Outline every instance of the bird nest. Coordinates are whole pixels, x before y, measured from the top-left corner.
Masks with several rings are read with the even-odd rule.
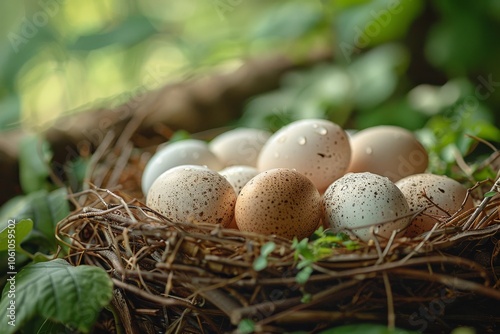
[[[368,243],[349,240],[343,235],[334,235],[324,231],[304,241],[292,241],[273,236],[249,233],[210,224],[174,223],[148,207],[142,202],[138,177],[143,164],[140,157],[144,153],[126,142],[117,151],[109,141],[94,154],[90,179],[94,184],[87,189],[70,197],[76,208],[73,213],[57,225],[57,237],[70,248],[68,259],[73,265],[90,265],[105,268],[114,283],[113,299],[109,309],[103,310],[95,329],[95,333],[280,333],[294,331],[319,332],[323,329],[349,323],[376,323],[429,332],[447,332],[459,325],[474,326],[482,332],[493,332],[500,321],[497,309],[500,293],[498,255],[500,251],[498,210],[500,203],[498,196],[485,197],[475,208],[442,218],[430,233],[415,238],[393,237],[386,239],[376,237]],[[499,182],[486,181],[476,186],[496,190]]]

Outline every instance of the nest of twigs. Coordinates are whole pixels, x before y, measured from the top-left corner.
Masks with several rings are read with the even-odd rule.
[[[253,234],[206,224],[173,223],[141,202],[138,179],[140,175],[142,150],[137,150],[128,142],[122,141],[123,145],[117,150],[110,141],[94,155],[93,182],[100,177],[97,184],[71,198],[77,209],[57,226],[57,236],[70,247],[69,261],[75,265],[94,265],[106,269],[115,284],[111,310],[103,311],[94,332],[141,333],[212,333],[245,332],[279,333],[302,330],[313,333],[340,324],[370,322],[428,332],[447,332],[459,325],[475,326],[480,332],[497,332],[500,319],[498,304],[500,298],[499,263],[500,243],[498,239],[500,227],[498,214],[499,196],[487,197],[475,208],[445,218],[428,234],[414,238],[377,239],[369,243],[358,242],[356,249],[344,247],[341,242],[319,261],[309,264],[310,275],[304,283],[296,278],[303,267],[304,259],[291,241],[271,236]],[[254,265],[261,255],[262,246],[273,243],[275,248],[266,252],[267,265],[257,271]],[[478,186],[496,189],[498,182],[486,181]]]

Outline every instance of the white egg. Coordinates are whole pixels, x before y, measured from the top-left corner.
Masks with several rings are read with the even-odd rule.
[[[332,183],[327,189],[324,195],[325,218],[334,232],[346,232],[365,241],[373,239],[372,229],[378,236],[389,238],[394,230],[400,231],[407,227],[410,221],[409,208],[405,198],[399,188],[387,178],[371,173],[349,173]]]
[[[408,176],[396,182],[396,186],[398,186],[407,200],[411,212],[416,213],[422,210],[412,221],[405,233],[407,237],[414,237],[432,229],[435,224],[446,219],[458,211],[464,203],[464,210],[472,208],[474,204],[470,196],[464,201],[467,196],[467,189],[457,181],[446,176],[424,173]]]
[[[229,166],[218,172],[226,178],[233,187],[236,193],[239,194],[241,190],[245,185],[249,181],[260,172],[254,167],[237,165],[239,166]]]
[[[236,195],[234,190],[230,183],[222,176],[218,173],[201,166],[194,166],[186,165],[172,168],[160,175],[153,183],[147,195],[147,206],[157,211],[174,222],[208,223],[219,224],[225,227],[229,225],[232,221],[234,216],[234,208],[236,200]]]
[[[271,135],[270,132],[258,129],[250,128],[237,128],[223,133],[213,139],[209,144],[210,149],[225,166],[241,165],[256,166],[259,153],[262,147]]]
[[[295,169],[310,179],[320,192],[324,191],[332,182],[344,174],[350,162],[351,150],[349,141],[346,132],[338,125],[327,120],[317,119],[306,119],[291,123],[277,131],[266,143],[260,153],[257,168],[261,171],[282,167]]]
[[[223,168],[223,164],[218,159],[209,149],[208,144],[204,141],[192,139],[188,139],[168,144],[156,152],[151,158],[146,165],[142,175],[142,190],[144,194],[147,194],[149,189],[157,177],[158,177],[164,172],[171,168],[182,165],[204,165],[213,170],[219,170]]]

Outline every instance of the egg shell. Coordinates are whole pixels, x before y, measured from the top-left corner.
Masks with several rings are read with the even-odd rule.
[[[358,132],[352,135],[350,139],[352,152],[351,161],[347,172],[369,172],[388,177],[393,182],[407,176],[424,172],[428,165],[428,155],[425,149],[412,132],[406,129],[395,126],[375,126]]]
[[[263,130],[251,128],[237,128],[223,133],[214,138],[209,144],[210,149],[225,166],[244,165],[255,167],[257,163],[257,159],[261,149],[271,135],[270,132]]]
[[[158,177],[164,172],[171,168],[182,165],[204,165],[213,170],[221,170],[224,166],[218,159],[209,149],[208,144],[204,141],[192,139],[187,139],[168,144],[156,152],[147,163],[143,172],[141,185],[143,193],[147,194],[149,189],[157,177]]]
[[[290,239],[297,237],[299,240],[309,236],[314,232],[322,217],[321,197],[318,191],[309,179],[297,171],[283,168],[279,168],[262,172],[249,181],[243,188],[238,196],[235,209],[236,224],[240,230],[269,235],[275,235]]]
[[[147,206],[159,212],[169,219],[175,222],[209,223],[220,224],[225,227],[230,224],[234,216],[234,208],[236,200],[236,194],[230,183],[222,176],[218,173],[201,166],[179,166],[170,169],[159,176],[152,185],[147,195]]]
[[[396,182],[396,186],[398,186],[406,198],[410,208],[410,212],[415,213],[427,207],[423,212],[414,217],[407,229],[405,235],[409,237],[414,237],[419,235],[432,229],[436,223],[454,214],[459,210],[467,195],[467,189],[460,183],[446,176],[437,175],[428,173],[423,173],[406,177]],[[474,203],[469,195],[463,209],[469,209],[474,207]]]
[[[321,193],[333,182],[344,174],[349,164],[351,152],[349,141],[346,133],[340,126],[327,120],[317,119],[306,119],[294,122],[280,129],[269,139],[260,152],[257,168],[261,171],[277,168],[291,168],[296,170],[309,178]]]
[[[388,178],[375,174],[365,172],[363,173],[349,173],[334,182],[328,187],[323,196],[324,200],[325,218],[335,233],[344,232],[354,235],[365,241],[373,239],[372,226],[379,237],[389,238],[394,230],[403,230],[410,222],[409,208],[405,198],[400,190]]]
[[[254,167],[248,166],[241,166],[229,166],[218,172],[226,178],[233,187],[236,193],[239,194],[244,185],[260,172]]]

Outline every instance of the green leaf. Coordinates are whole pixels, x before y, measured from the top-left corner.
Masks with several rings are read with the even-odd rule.
[[[250,319],[242,319],[238,325],[238,332],[241,334],[250,334],[254,332],[255,330],[255,322]]]
[[[301,303],[307,303],[311,302],[312,298],[312,295],[309,293],[304,293],[302,297],[301,298]]]
[[[262,256],[258,256],[254,261],[253,266],[254,270],[259,271],[260,271],[266,268],[268,263],[267,258]]]
[[[156,29],[151,23],[147,17],[143,16],[133,16],[126,19],[118,25],[107,31],[89,35],[80,36],[72,45],[68,46],[68,50],[80,50],[89,51],[105,47],[114,44],[118,44],[126,46],[131,46],[144,40],[158,31]]]
[[[486,198],[492,197],[496,195],[498,193],[495,191],[490,191],[484,194],[485,199]]]
[[[191,134],[188,131],[184,130],[176,130],[169,139],[169,143],[173,143],[173,142],[185,140],[190,139],[192,138]]]
[[[281,4],[269,10],[255,23],[254,28],[251,34],[251,39],[261,39],[266,38],[282,40],[285,39],[296,39],[309,33],[322,22],[322,14],[318,7],[302,2],[292,2],[285,4]]]
[[[16,332],[33,317],[40,317],[65,324],[82,332],[89,332],[102,308],[111,301],[113,284],[105,271],[99,267],[85,266],[74,267],[61,259],[33,264],[24,267],[15,277],[15,298],[10,294],[10,280],[5,287],[0,304],[0,318],[10,320],[8,307],[15,306],[15,328],[6,321],[0,321],[0,333],[9,334]]]
[[[36,135],[26,135],[22,140],[20,146],[19,169],[20,167],[20,181],[22,189],[26,193],[30,193],[47,188],[47,179],[49,176],[49,172],[48,161],[50,161],[52,155],[47,142],[42,140]]]
[[[18,126],[20,121],[20,98],[18,94],[12,94],[0,97],[0,110],[3,110],[0,114],[0,131],[8,130],[14,128]]]
[[[54,251],[57,247],[57,243],[55,237],[55,228],[57,223],[68,215],[70,211],[69,203],[67,199],[67,190],[63,187],[50,192],[43,190],[37,191],[25,196],[18,197],[10,201],[4,206],[0,212],[0,217],[2,217],[2,221],[0,221],[0,229],[5,227],[9,219],[13,219],[18,220],[30,218],[34,224],[33,229],[26,241],[31,243],[32,241],[38,246],[42,246]]]
[[[301,284],[305,284],[309,278],[313,271],[312,267],[308,266],[307,266],[298,272],[295,279],[297,283]]]
[[[274,242],[266,242],[261,248],[261,256],[266,257],[270,254],[271,254],[273,250],[274,250],[276,246]]]
[[[375,324],[357,324],[353,325],[347,325],[334,328],[319,332],[319,334],[416,334],[419,332],[413,331],[409,331],[397,328],[393,330],[388,329],[386,326]]]
[[[13,219],[9,219],[6,227],[0,231],[0,251],[5,251],[9,249],[9,245],[15,245],[16,250],[21,250],[21,244],[29,233],[30,233],[33,227],[33,221],[29,219],[23,219],[17,222],[17,221]]]

